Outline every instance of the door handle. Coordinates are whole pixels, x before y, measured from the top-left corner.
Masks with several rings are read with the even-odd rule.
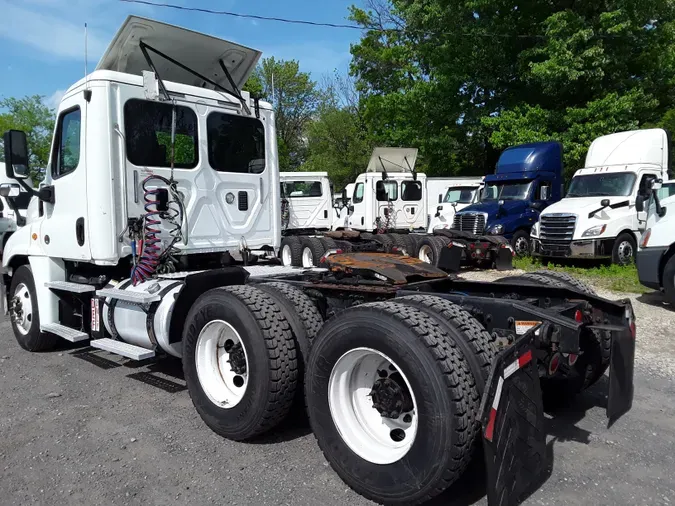
[[[85,218],[81,217],[76,220],[76,236],[77,242],[79,246],[83,246],[85,241],[84,219]]]

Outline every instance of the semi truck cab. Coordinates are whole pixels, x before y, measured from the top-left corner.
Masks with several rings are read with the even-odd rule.
[[[516,254],[522,256],[530,253],[530,232],[534,224],[538,221],[540,212],[561,198],[562,190],[562,145],[557,142],[541,142],[515,146],[507,149],[502,153],[497,163],[495,174],[486,176],[482,193],[478,202],[456,213],[453,220],[452,229],[479,235],[484,234],[502,236],[509,240]]]
[[[667,133],[660,128],[615,133],[594,139],[589,149],[584,167],[575,173],[565,198],[545,210],[533,230],[533,254],[546,257],[589,258],[611,258],[614,263],[623,265],[634,262],[636,250],[641,238],[640,226],[635,208],[636,197],[648,197],[650,182],[656,179],[667,180],[669,142]]]
[[[663,291],[671,305],[675,305],[675,181],[663,183],[658,180],[652,183],[650,195],[646,198],[641,196],[637,197],[636,208],[639,214],[646,212],[645,228],[636,257],[639,280],[644,286],[657,290]]]
[[[441,198],[431,214],[428,233],[432,234],[435,229],[444,229],[451,228],[456,213],[479,201],[483,184],[483,177],[474,177],[472,178],[452,178],[452,181],[447,186]],[[433,207],[430,202],[429,209]]]

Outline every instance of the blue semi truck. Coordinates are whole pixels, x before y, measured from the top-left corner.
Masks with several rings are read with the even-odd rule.
[[[507,239],[518,256],[524,256],[530,253],[530,232],[532,227],[538,220],[542,210],[561,199],[563,195],[563,176],[562,145],[558,142],[540,142],[515,146],[504,150],[497,163],[495,173],[485,177],[485,186],[481,195],[480,201],[456,213],[452,225],[453,230],[479,235],[488,235],[501,236]]]

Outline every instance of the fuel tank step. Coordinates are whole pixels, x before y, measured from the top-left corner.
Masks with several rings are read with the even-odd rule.
[[[40,328],[42,332],[48,332],[56,335],[74,343],[90,339],[88,335],[81,331],[56,323],[47,323],[43,324],[42,323]]]
[[[162,299],[158,293],[151,294],[153,293],[134,291],[122,290],[114,288],[105,288],[95,291],[98,296],[121,300],[127,302],[139,304],[147,304],[159,301]]]
[[[95,291],[95,287],[92,285],[76,283],[64,281],[52,281],[48,282],[45,282],[45,286],[52,289],[56,289],[73,293],[85,293]]]
[[[155,352],[141,347],[108,338],[103,338],[90,341],[90,346],[99,349],[128,358],[139,361],[148,359],[155,356]]]

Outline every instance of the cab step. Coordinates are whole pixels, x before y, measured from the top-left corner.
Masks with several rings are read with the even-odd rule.
[[[64,281],[50,281],[45,283],[45,287],[69,292],[74,293],[86,293],[95,291],[96,287],[92,285],[76,283]]]
[[[140,361],[155,357],[155,352],[154,351],[120,341],[108,338],[103,338],[90,341],[90,346],[99,349],[128,358],[133,360]]]
[[[45,323],[40,326],[41,332],[48,332],[74,343],[90,339],[89,335],[84,332],[75,329],[56,323]]]
[[[137,304],[148,304],[160,301],[162,297],[157,293],[153,294],[146,292],[135,292],[113,288],[107,288],[103,289],[96,290],[96,295],[109,298]]]

